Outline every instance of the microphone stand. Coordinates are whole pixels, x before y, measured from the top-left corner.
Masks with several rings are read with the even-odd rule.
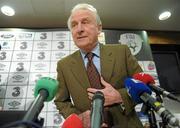
[[[150,126],[150,128],[158,128],[157,124],[156,123],[156,119],[154,111],[153,112],[152,108],[148,107],[147,105],[143,104],[141,111],[141,112],[145,113],[148,117],[149,122]]]
[[[141,112],[145,113],[148,117],[149,122],[150,126],[150,128],[158,128],[157,124],[157,120],[156,119],[154,110],[150,107],[144,104],[143,105],[141,111]],[[160,95],[156,93],[156,97],[159,102],[162,102],[162,99]]]
[[[155,112],[150,108],[148,112],[148,117],[150,125],[150,128],[158,128],[157,125],[156,117],[155,116]]]
[[[161,128],[170,128],[168,125],[167,121],[165,121],[162,117],[162,124]],[[155,91],[157,101],[161,102],[162,104],[163,102],[161,95],[156,92]]]
[[[167,122],[168,121],[164,121],[166,120],[162,118],[162,126],[161,124],[160,128],[170,128]],[[163,103],[163,100],[160,94],[156,92],[155,91],[156,96],[156,100],[162,103]]]

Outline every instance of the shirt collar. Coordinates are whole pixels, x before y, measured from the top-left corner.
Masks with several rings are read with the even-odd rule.
[[[100,52],[99,48],[100,50],[99,41],[96,46],[91,52],[95,54],[96,57],[100,57]],[[84,60],[87,53],[81,49],[80,50],[81,54],[83,58]]]

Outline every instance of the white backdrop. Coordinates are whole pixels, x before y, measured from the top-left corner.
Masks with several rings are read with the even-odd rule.
[[[0,52],[0,106],[2,110],[27,110],[34,98],[33,93],[36,82],[40,77],[45,76],[51,77],[56,79],[56,67],[57,61],[66,56],[74,52],[77,48],[74,44],[71,35],[69,31],[53,30],[49,30],[45,31],[43,30],[39,30],[25,29],[27,30],[19,29],[15,29],[8,31],[0,31],[0,44],[2,48]],[[39,115],[45,119],[44,126],[54,126],[59,128],[64,120],[61,115],[59,115],[55,105],[52,100],[51,102],[46,103],[41,113]],[[121,37],[118,43],[122,42],[128,45],[131,51],[134,55],[138,54],[143,48],[143,40],[137,34],[129,33],[125,33],[118,36]],[[151,60],[147,61],[138,61],[144,72],[148,73],[154,76],[157,84],[159,84],[156,70],[154,62]],[[99,41],[105,44],[105,34],[103,31],[99,36]],[[143,123],[147,122],[147,117],[142,116],[141,119]],[[141,105],[136,106],[136,110],[139,111],[141,107]]]
[[[45,76],[51,77],[56,79],[56,65],[57,61],[66,56],[77,50],[77,47],[75,46],[69,31],[30,31],[32,30],[24,31],[15,30],[13,31],[0,31],[0,44],[2,48],[0,52],[0,103],[1,109],[6,110],[27,110],[27,109],[34,98],[33,93],[34,93],[34,89],[36,82],[40,77]],[[46,103],[40,115],[40,116],[45,118],[44,126],[55,126],[59,127],[62,123],[63,119],[58,113],[55,105],[53,101]],[[104,33],[102,33],[99,38],[100,41],[104,43],[105,42]]]

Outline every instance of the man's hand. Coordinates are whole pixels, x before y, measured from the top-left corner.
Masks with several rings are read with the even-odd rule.
[[[102,89],[88,88],[87,91],[88,91],[88,95],[89,99],[93,100],[92,99],[92,96],[93,98],[95,92],[97,91],[101,91],[104,95],[105,101],[104,106],[112,105],[112,104],[116,103],[120,103],[124,102],[122,100],[122,98],[120,94],[117,90],[113,88],[113,86],[105,81],[104,80],[101,76],[101,81],[102,85],[106,88]]]
[[[86,128],[91,128],[90,125],[90,112],[91,114],[90,110],[88,110],[78,115],[81,120],[83,123],[83,127]]]

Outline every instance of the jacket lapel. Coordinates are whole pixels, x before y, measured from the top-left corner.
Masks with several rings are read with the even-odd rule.
[[[104,47],[107,47],[101,44],[100,47],[101,64],[101,74],[103,78],[107,81],[109,81],[112,75],[113,70],[114,56],[115,56],[111,50],[107,48]]]
[[[83,60],[82,61],[82,57],[80,51],[77,51],[73,56],[71,62],[71,67],[70,67],[72,71],[72,73],[74,76],[79,82],[84,89],[86,89],[91,86],[90,85],[86,71]],[[101,74],[103,78],[107,81],[109,81],[112,75],[113,70],[114,56],[115,56],[113,52],[113,51],[104,47],[107,47],[101,44],[100,45],[100,55],[101,59],[100,57],[101,65]]]
[[[80,51],[77,51],[73,56],[74,59],[71,60],[71,67],[70,67],[72,71],[72,73],[77,80],[79,81],[80,85],[82,85],[83,88],[88,89],[86,88],[90,87],[90,83],[89,83],[86,71],[83,60],[82,61],[82,57]]]

